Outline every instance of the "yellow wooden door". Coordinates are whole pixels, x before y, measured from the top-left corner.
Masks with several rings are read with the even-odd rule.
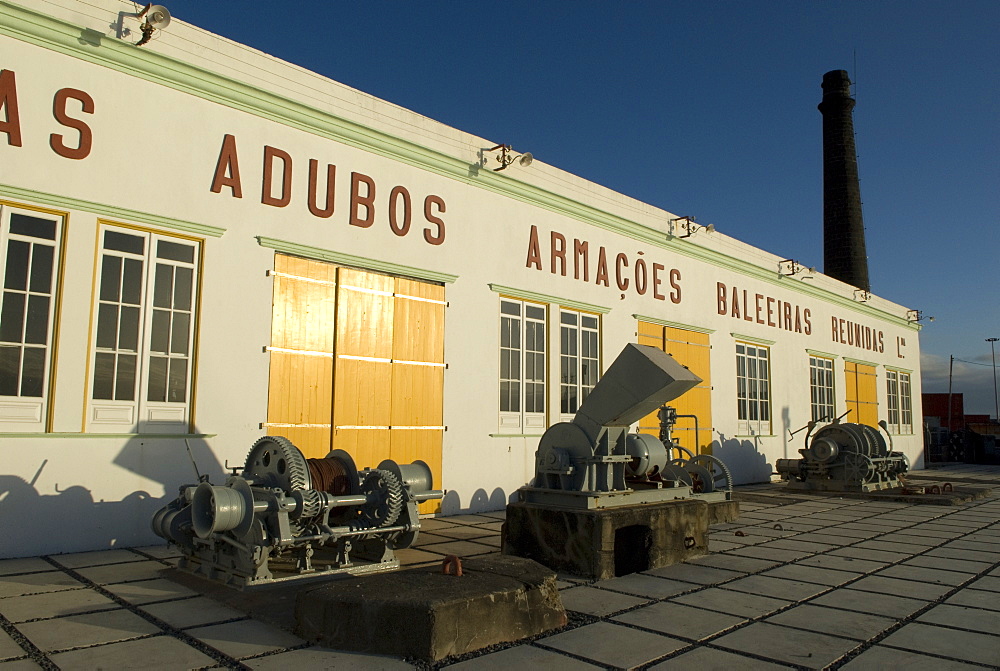
[[[323,457],[329,451],[331,432],[334,324],[336,312],[336,268],[333,264],[276,254],[273,275],[273,296],[268,405],[266,427],[268,435],[283,435],[301,449],[307,457]]]
[[[390,457],[401,464],[421,459],[430,467],[436,487],[440,487],[442,476],[443,409],[444,359],[444,287],[407,279],[395,278],[394,311],[390,429]],[[420,505],[422,513],[439,512],[440,501],[431,501]]]
[[[285,435],[309,458],[323,458],[332,447],[350,452],[359,468],[373,467],[388,458],[404,464],[423,459],[431,469],[436,489],[441,487],[442,472],[444,353],[444,286],[278,254],[275,258],[273,315],[267,428],[269,435]],[[437,512],[441,505],[436,501],[421,504],[421,513]]]
[[[675,442],[696,454],[711,453],[712,433],[710,354],[710,334],[640,321],[638,325],[638,343],[656,347],[667,353],[702,379],[701,383],[678,398],[667,403],[681,415],[694,415],[697,419],[697,433],[694,419],[690,417],[680,417],[671,435]],[[639,422],[639,431],[655,435],[659,434],[659,420],[655,411]]]
[[[845,364],[845,379],[846,407],[851,412],[845,417],[846,421],[874,426],[878,426],[877,375],[875,366],[848,361]]]

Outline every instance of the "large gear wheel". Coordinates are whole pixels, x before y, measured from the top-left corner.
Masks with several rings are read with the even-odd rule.
[[[708,454],[698,454],[690,458],[689,463],[700,466],[710,473],[710,480],[704,484],[703,492],[721,491],[732,492],[733,486],[733,479],[730,471],[723,461],[712,455]]]
[[[362,524],[367,527],[374,528],[389,526],[397,521],[403,509],[404,500],[402,484],[395,474],[388,470],[376,469],[367,472],[361,484],[361,492],[368,497],[368,502],[362,505],[360,509]]]
[[[279,488],[288,493],[300,490],[311,489],[311,479],[307,461],[299,449],[289,440],[280,436],[264,436],[256,441],[247,457],[243,477],[251,481],[257,486]]]

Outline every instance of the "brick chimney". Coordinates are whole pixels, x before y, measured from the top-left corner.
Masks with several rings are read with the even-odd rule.
[[[824,215],[824,274],[866,291],[870,289],[852,113],[856,101],[850,97],[850,82],[847,71],[835,70],[826,73],[822,80],[823,98],[818,108],[823,117]]]

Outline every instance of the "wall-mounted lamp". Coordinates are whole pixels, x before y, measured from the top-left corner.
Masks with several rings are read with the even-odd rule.
[[[816,271],[815,267],[807,267],[800,264],[793,259],[786,259],[778,262],[778,272],[779,276],[795,276],[808,271],[809,275],[803,275],[800,279],[811,279]]]
[[[167,8],[161,5],[157,5],[147,4],[143,10],[136,15],[138,19],[143,19],[140,29],[142,33],[142,37],[136,44],[136,46],[142,46],[146,44],[151,40],[153,33],[157,30],[163,30],[168,26],[171,20],[171,16]]]
[[[872,295],[869,291],[862,289],[854,289],[854,299],[859,302],[863,303],[868,301],[872,299]]]
[[[715,231],[714,225],[700,226],[695,222],[695,217],[691,216],[686,216],[674,218],[669,220],[669,235],[683,239],[691,237],[696,233],[701,230],[711,233]],[[677,229],[685,231],[683,235],[677,235]]]
[[[496,160],[500,163],[499,167],[492,169],[495,171],[501,171],[505,169],[514,162],[517,161],[520,166],[525,167],[529,166],[533,162],[533,157],[530,152],[526,152],[518,156],[512,156],[512,145],[499,144],[486,151],[490,152],[499,151],[500,153]]]
[[[912,310],[907,310],[906,319],[911,322],[919,322],[925,319],[930,322],[934,321],[934,316],[925,316],[920,310],[910,309]]]

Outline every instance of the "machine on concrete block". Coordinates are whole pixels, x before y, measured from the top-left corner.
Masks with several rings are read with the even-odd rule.
[[[813,432],[815,424],[810,422],[805,440],[805,448],[799,450],[802,459],[778,459],[775,466],[777,472],[791,489],[842,492],[870,492],[896,488],[902,485],[899,478],[909,470],[909,463],[904,453],[892,451],[891,438],[883,421],[879,425],[886,437],[877,428],[864,424],[842,422],[836,420]]]
[[[152,519],[153,532],[177,545],[183,555],[178,568],[241,588],[289,578],[331,573],[367,573],[394,569],[400,565],[392,550],[413,546],[420,528],[417,502],[443,498],[443,491],[433,489],[431,469],[421,460],[407,465],[384,459],[375,469],[358,470],[350,454],[335,449],[322,459],[307,459],[287,438],[267,435],[254,443],[241,474],[232,473],[224,486],[214,486],[204,476],[199,483],[181,486],[179,497],[157,512]]]
[[[734,520],[739,511],[731,498],[732,479],[720,460],[702,455],[674,459],[668,429],[666,442],[649,435],[628,433],[630,426],[700,383],[701,379],[658,348],[629,343],[580,406],[572,421],[553,425],[542,435],[536,453],[535,482],[518,490],[518,501],[508,505],[504,536],[504,552],[533,559],[552,568],[581,576],[601,579],[670,564],[707,551],[708,505],[724,506],[729,510],[711,521]]]

